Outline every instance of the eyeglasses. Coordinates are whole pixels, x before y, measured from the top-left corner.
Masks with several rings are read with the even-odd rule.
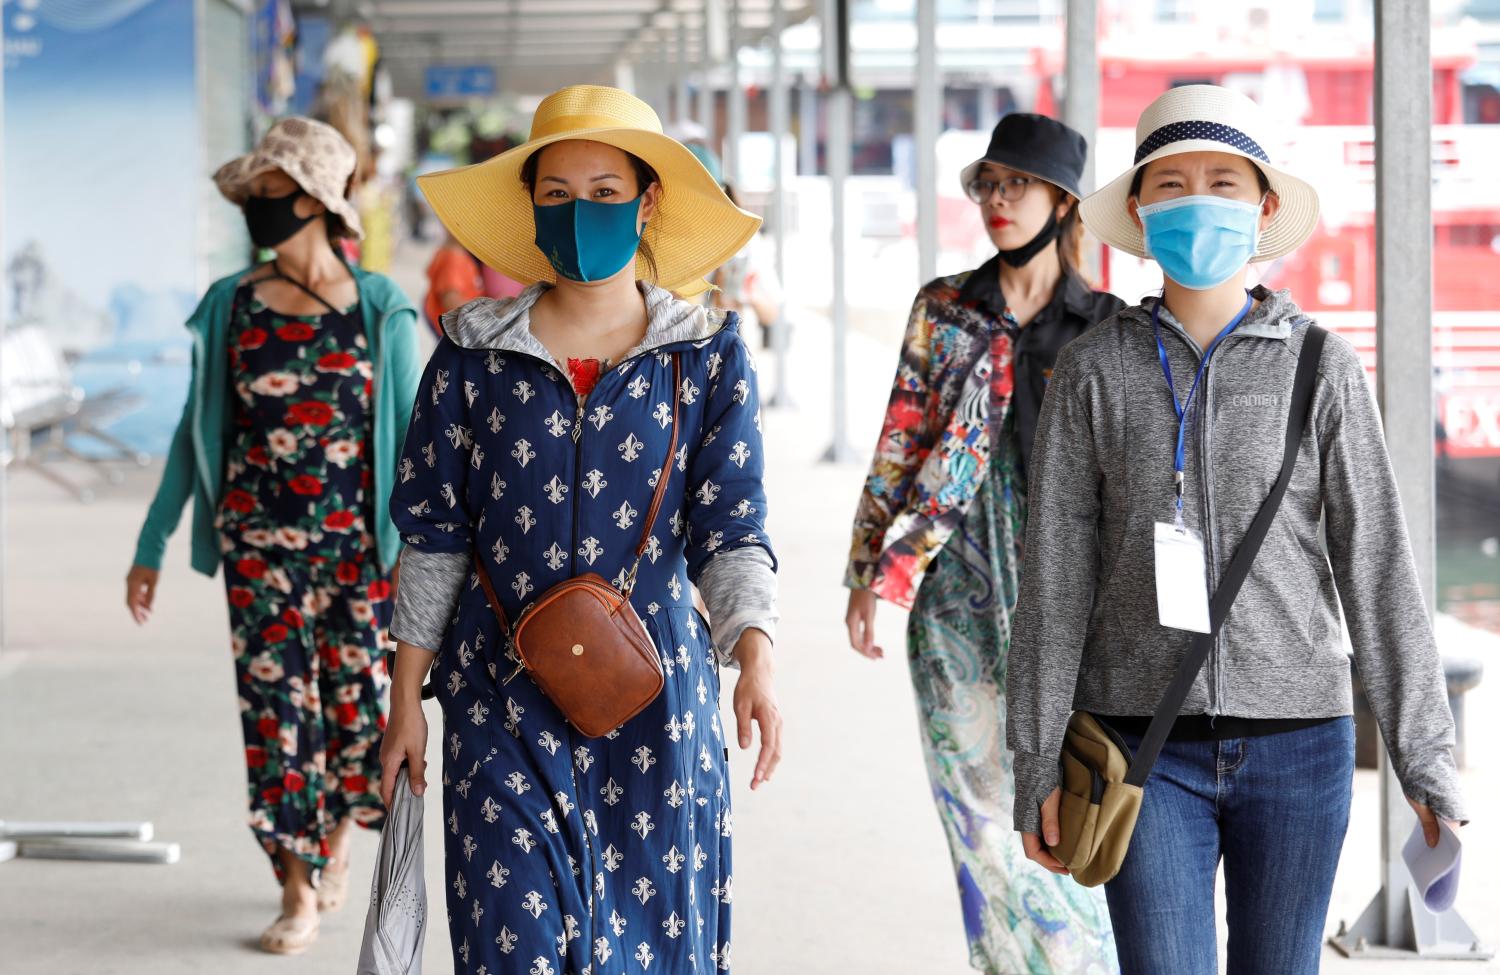
[[[1000,181],[978,178],[969,181],[965,187],[968,197],[976,204],[985,204],[998,187],[1002,201],[1014,202],[1022,198],[1031,184],[1038,182],[1034,177],[1012,176]]]

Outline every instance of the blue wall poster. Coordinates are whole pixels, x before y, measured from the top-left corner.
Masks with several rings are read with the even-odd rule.
[[[3,318],[5,327],[42,329],[53,348],[81,355],[73,380],[86,389],[128,386],[146,397],[146,405],[111,429],[142,450],[164,452],[185,396],[189,344],[183,323],[195,303],[195,217],[205,173],[197,114],[194,0],[7,0],[4,4],[4,187],[3,264],[9,287]]]

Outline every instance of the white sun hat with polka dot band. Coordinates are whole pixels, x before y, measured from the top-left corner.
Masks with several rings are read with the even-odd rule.
[[[1133,165],[1116,179],[1080,202],[1080,215],[1087,228],[1104,243],[1138,257],[1148,258],[1141,229],[1127,208],[1134,173],[1151,162],[1172,155],[1206,150],[1243,156],[1263,172],[1281,204],[1268,226],[1261,232],[1252,263],[1273,260],[1295,250],[1311,235],[1319,219],[1319,199],[1311,185],[1271,165],[1265,146],[1271,144],[1269,129],[1259,106],[1245,95],[1217,85],[1191,85],[1171,89],[1147,106],[1136,127],[1136,149]]]

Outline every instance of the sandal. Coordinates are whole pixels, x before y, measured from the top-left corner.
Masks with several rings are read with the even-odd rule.
[[[304,952],[315,943],[319,934],[320,926],[317,918],[307,919],[293,918],[281,915],[263,933],[260,938],[260,946],[269,953],[284,955],[296,955]]]
[[[347,898],[350,869],[347,865],[335,872],[325,868],[321,871],[316,896],[317,909],[321,912],[337,912],[343,907]]]

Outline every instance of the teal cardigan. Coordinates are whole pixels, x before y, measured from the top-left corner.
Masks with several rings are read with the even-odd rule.
[[[191,378],[186,405],[172,441],[162,479],[140,532],[134,562],[138,565],[159,570],[168,538],[176,528],[189,496],[193,499],[191,568],[207,575],[215,575],[221,559],[215,522],[223,487],[225,446],[231,434],[232,418],[227,340],[233,295],[248,269],[214,282],[187,323],[194,345]],[[387,512],[398,453],[406,434],[423,365],[419,356],[416,310],[397,285],[387,277],[354,268],[364,326],[373,361],[374,459],[374,532],[380,564],[387,573],[394,567],[400,548],[399,535]]]

